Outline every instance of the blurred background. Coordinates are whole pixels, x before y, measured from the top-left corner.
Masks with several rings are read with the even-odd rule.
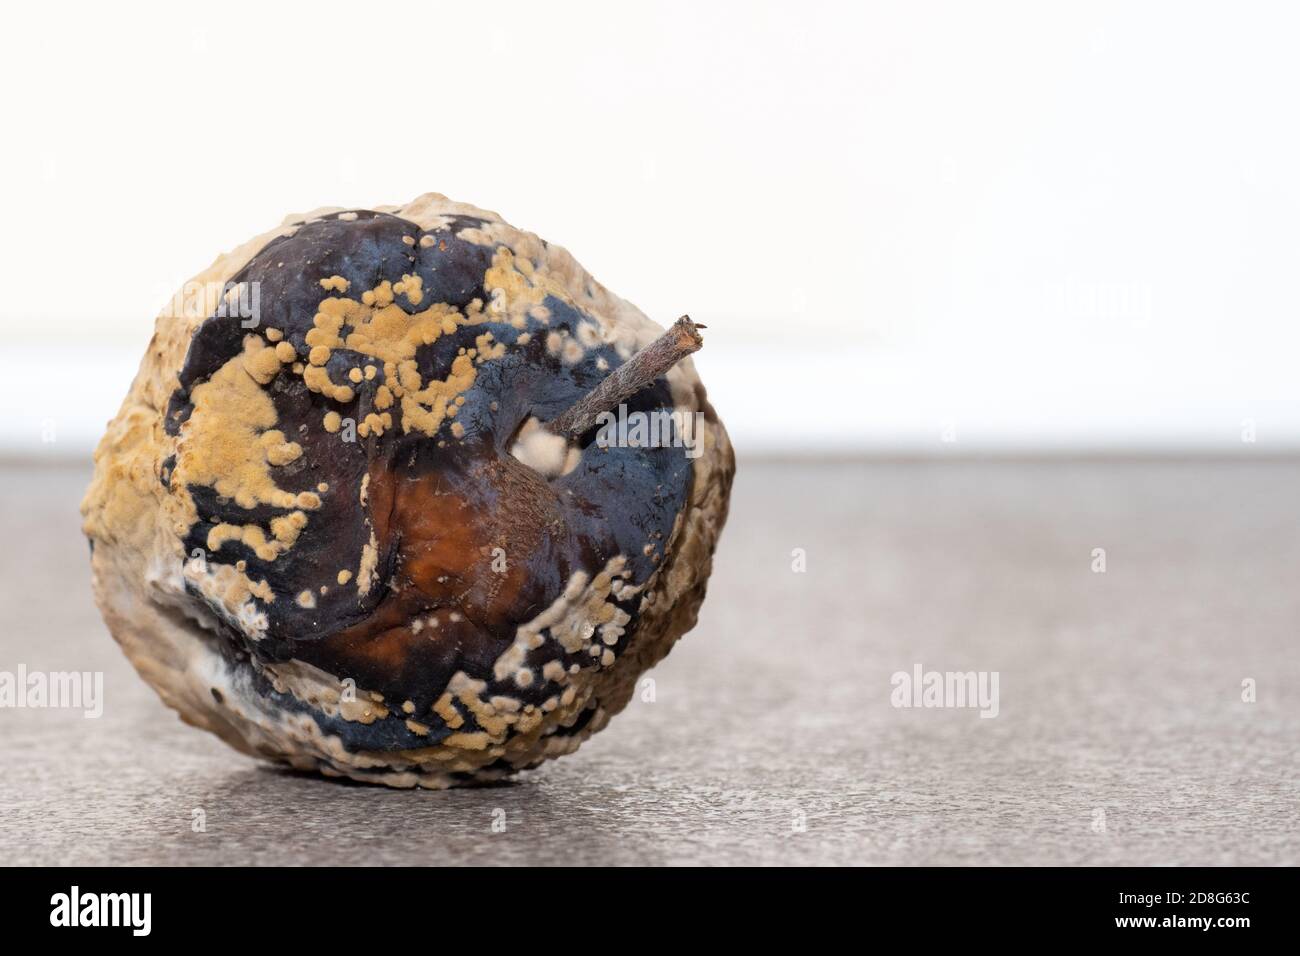
[[[1293,120],[1300,61],[1293,53],[1300,14],[1288,4],[1082,3],[664,3],[629,9],[607,4],[231,4],[158,7],[126,24],[113,7],[40,4],[10,24],[0,67],[8,148],[0,152],[1,256],[10,280],[0,307],[6,357],[0,454],[84,456],[121,400],[157,313],[173,291],[223,251],[307,208],[399,203],[430,189],[483,207],[568,248],[604,283],[664,324],[686,311],[712,329],[698,366],[742,453],[1170,450],[1257,454],[1300,447],[1295,278],[1300,257],[1300,127]]]

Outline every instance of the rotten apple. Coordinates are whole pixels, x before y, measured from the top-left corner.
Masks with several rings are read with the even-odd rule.
[[[726,513],[734,462],[728,439],[687,356],[700,342],[688,319],[664,331],[589,276],[568,253],[481,210],[430,193],[401,208],[324,210],[299,217],[219,258],[164,311],[130,392],[98,448],[94,480],[83,504],[96,596],[109,628],[141,675],[185,721],[213,732],[238,749],[298,767],[396,786],[440,787],[499,778],[573,750],[627,704],[637,678],[694,625]],[[593,416],[612,406],[665,424],[661,436],[699,420],[690,455],[680,442],[601,442]]]

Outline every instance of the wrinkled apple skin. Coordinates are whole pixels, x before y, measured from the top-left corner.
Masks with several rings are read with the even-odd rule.
[[[697,621],[735,469],[731,445],[688,358],[626,404],[650,417],[676,413],[666,446],[608,447],[588,436],[568,450],[563,471],[540,470],[511,453],[520,432],[559,413],[663,330],[598,284],[564,250],[505,224],[497,215],[429,193],[402,207],[304,214],[222,256],[189,284],[161,316],[130,392],[96,451],[96,472],[82,508],[97,601],[113,635],[144,679],[189,723],[214,732],[237,749],[302,768],[395,786],[443,787],[497,779],[573,750],[626,705],[638,677]]]

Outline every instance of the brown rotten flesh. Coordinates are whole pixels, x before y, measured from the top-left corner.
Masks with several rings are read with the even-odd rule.
[[[141,675],[185,721],[213,732],[238,749],[305,769],[392,785],[437,787],[496,779],[573,750],[627,704],[637,678],[694,625],[725,516],[734,464],[731,447],[686,353],[700,344],[693,325],[678,323],[676,339],[591,278],[566,251],[508,225],[495,215],[430,193],[401,208],[325,210],[299,217],[221,257],[190,284],[163,315],[128,396],[97,450],[95,476],[83,505],[97,599],[111,631]],[[609,402],[667,424],[669,442],[595,442],[592,415]]]

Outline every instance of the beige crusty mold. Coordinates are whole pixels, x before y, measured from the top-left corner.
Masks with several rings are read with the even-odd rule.
[[[96,597],[109,628],[138,672],[181,717],[244,752],[304,769],[396,786],[440,787],[494,780],[574,750],[628,703],[637,678],[695,624],[726,512],[735,459],[685,348],[657,368],[649,359],[667,341],[662,328],[591,278],[566,251],[477,208],[428,193],[403,207],[325,209],[296,217],[220,257],[180,291],[162,315],[129,393],[95,453],[95,476],[82,505]],[[594,397],[611,406],[595,426],[573,415]]]

